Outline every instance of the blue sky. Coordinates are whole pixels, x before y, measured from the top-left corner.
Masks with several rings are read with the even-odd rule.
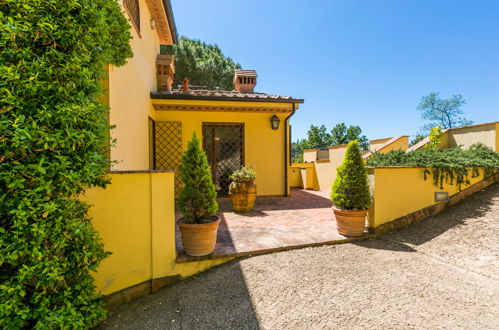
[[[467,118],[479,123],[499,120],[499,0],[332,0],[328,1],[304,0],[171,0],[179,34],[219,45],[225,54],[241,64],[243,68],[257,70],[259,77],[256,91],[304,98],[305,102],[292,119],[293,139],[305,137],[310,124],[325,125],[329,129],[337,123],[360,125],[366,135],[371,139],[402,135],[412,135],[424,124],[416,107],[421,97],[433,91],[440,92],[443,98],[461,93],[467,102],[464,108]]]

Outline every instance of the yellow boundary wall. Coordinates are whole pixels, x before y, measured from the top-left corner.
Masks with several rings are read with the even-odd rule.
[[[369,178],[373,200],[373,204],[369,210],[368,219],[369,227],[375,229],[385,224],[412,213],[440,203],[434,202],[434,196],[435,192],[448,192],[450,198],[460,192],[454,180],[453,186],[444,182],[443,189],[434,185],[432,174],[427,174],[427,179],[424,181],[424,168],[394,167],[381,167],[379,168],[369,168]],[[484,180],[484,171],[480,169],[480,174],[477,178],[472,178],[471,169],[468,169],[468,177],[470,181],[470,186],[463,184],[460,189],[466,189]]]
[[[333,146],[329,148],[329,160],[317,160],[317,155],[318,149],[310,149],[304,150],[303,156],[306,163],[293,163],[290,169],[290,186],[316,190],[326,190],[331,189],[337,174],[337,169],[343,161],[345,156],[347,145],[341,145],[337,146]],[[386,153],[392,150],[407,150],[408,146],[408,136],[398,136],[400,137],[389,138],[370,141],[373,143],[372,150],[382,153]],[[363,160],[373,156],[373,151],[363,156]],[[301,171],[296,170],[301,167]]]
[[[489,123],[485,123],[457,128],[448,129],[443,132],[439,148],[443,149],[451,147],[461,146],[467,148],[476,143],[481,143],[499,153],[499,122],[491,122]],[[423,147],[430,142],[428,137],[408,149],[411,151],[419,149]]]
[[[99,294],[109,295],[134,286],[159,279],[164,280],[170,278],[184,278],[233,259],[229,258],[213,260],[206,260],[184,263],[176,263],[175,228],[174,193],[174,173],[161,171],[138,171],[134,172],[116,172],[109,174],[112,183],[105,188],[94,188],[87,191],[82,198],[92,206],[89,211],[94,226],[99,233],[106,251],[113,253],[102,262],[98,272],[93,275]]]

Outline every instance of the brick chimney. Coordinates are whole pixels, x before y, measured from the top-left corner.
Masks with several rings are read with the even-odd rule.
[[[171,91],[173,82],[174,74],[175,70],[174,69],[174,59],[173,55],[167,55],[159,54],[157,56],[156,63],[157,85],[157,91]]]
[[[236,69],[234,75],[234,90],[238,92],[247,93],[253,93],[257,82],[257,74],[255,70],[248,70]]]

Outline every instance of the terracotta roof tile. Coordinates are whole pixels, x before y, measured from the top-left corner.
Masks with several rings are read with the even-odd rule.
[[[235,75],[247,76],[251,76],[256,77],[258,76],[255,70],[248,70],[240,69],[236,69],[235,71]]]
[[[234,91],[212,90],[201,89],[197,90],[189,90],[185,92],[180,89],[170,91],[152,92],[151,94],[151,98],[156,99],[207,99],[220,100],[222,99],[240,101],[252,101],[275,102],[304,103],[304,99],[295,99],[289,96],[283,96],[260,93],[246,93]]]

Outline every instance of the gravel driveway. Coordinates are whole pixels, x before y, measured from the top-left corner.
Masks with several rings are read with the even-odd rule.
[[[413,328],[444,328],[499,329],[499,184],[495,184],[442,213],[410,227],[371,241],[290,251],[255,257],[223,265],[158,292],[152,295],[114,310],[102,328],[141,329],[317,329],[360,328],[390,329]]]

